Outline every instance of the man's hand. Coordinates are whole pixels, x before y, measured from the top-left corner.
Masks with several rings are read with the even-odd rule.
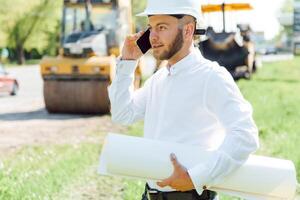
[[[171,153],[170,158],[174,168],[173,174],[168,178],[161,181],[162,182],[157,182],[157,185],[161,187],[169,186],[174,189],[178,191],[182,191],[182,192],[194,189],[194,186],[192,181],[188,173],[186,168],[179,163],[175,155],[176,154]]]
[[[126,37],[122,51],[122,60],[136,60],[140,58],[143,55],[141,51],[137,45],[136,42],[142,35],[144,32],[145,31],[141,31],[137,33]]]

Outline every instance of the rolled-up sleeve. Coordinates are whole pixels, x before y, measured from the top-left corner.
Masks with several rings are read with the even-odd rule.
[[[137,66],[137,61],[129,61],[123,60],[125,61],[118,61],[116,69],[116,75],[112,83],[108,88],[108,92],[111,105],[111,111],[112,121],[126,125],[133,123],[144,118],[147,95],[147,86],[150,81],[150,79],[146,81],[145,86],[135,91],[134,90],[133,81],[134,83],[134,73]]]
[[[211,159],[199,164],[188,170],[188,172],[198,193],[201,194],[203,190],[222,182],[226,176],[233,172],[237,169],[246,161],[250,154],[257,150],[259,146],[258,135],[258,131],[252,116],[252,107],[243,97],[239,89],[229,73],[225,69],[220,67],[218,70],[211,72],[210,76],[208,79],[204,99],[204,105],[209,113],[215,116],[215,117],[224,128],[225,132],[225,139],[219,148],[215,151],[214,155]]]

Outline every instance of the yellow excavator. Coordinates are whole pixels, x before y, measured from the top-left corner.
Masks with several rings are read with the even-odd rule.
[[[96,114],[108,113],[110,109],[110,105],[108,97],[107,88],[114,77],[116,58],[120,53],[120,48],[126,36],[133,32],[133,26],[131,18],[131,4],[130,0],[64,0],[61,30],[61,46],[58,57],[44,57],[40,63],[41,73],[44,83],[44,95],[45,107],[49,113],[73,113]],[[140,65],[135,72],[135,88],[139,87],[141,79]]]

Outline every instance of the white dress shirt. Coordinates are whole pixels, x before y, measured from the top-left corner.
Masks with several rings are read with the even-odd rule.
[[[215,151],[214,157],[210,160],[206,160],[191,169],[187,169],[189,174],[198,193],[201,194],[204,189],[222,181],[224,177],[235,170],[246,161],[250,153],[254,152],[258,147],[258,132],[252,117],[252,107],[243,97],[231,76],[225,68],[219,66],[216,62],[212,62],[203,58],[199,50],[195,48],[191,53],[172,66],[162,68],[149,78],[145,83],[143,87],[135,91],[133,89],[134,72],[137,65],[137,61],[119,61],[117,65],[116,76],[109,88],[109,96],[111,103],[112,121],[128,125],[140,120],[144,120],[144,137],[154,139],[195,145],[199,145],[204,148]],[[155,182],[149,181],[150,187],[158,189],[162,191],[170,191],[171,187],[160,188]]]

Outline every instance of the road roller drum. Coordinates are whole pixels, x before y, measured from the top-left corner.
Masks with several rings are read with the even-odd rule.
[[[109,103],[107,88],[109,84],[109,81],[100,80],[82,80],[78,81],[60,80],[45,80],[44,83],[44,97],[46,109],[51,113],[74,113],[91,114],[96,113],[101,114],[108,113],[110,108]]]

